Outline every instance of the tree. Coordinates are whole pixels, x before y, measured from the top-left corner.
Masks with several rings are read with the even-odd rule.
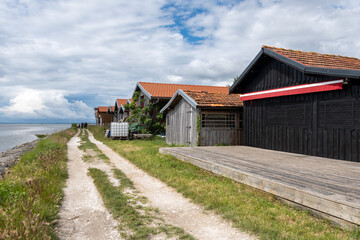
[[[146,106],[142,107],[140,103],[139,107],[137,103],[138,103],[140,92],[135,92],[132,100],[134,100],[129,104],[125,104],[125,109],[129,110],[131,113],[127,120],[127,122],[139,125],[138,128],[142,133],[150,133],[154,134],[157,133],[161,133],[165,131],[165,125],[163,117],[163,114],[159,113],[159,106],[151,102]],[[145,99],[142,99],[141,102],[145,102]]]

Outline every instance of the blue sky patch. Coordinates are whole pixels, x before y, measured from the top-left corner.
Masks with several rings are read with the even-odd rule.
[[[206,40],[206,37],[200,37],[193,34],[186,24],[187,21],[192,18],[199,14],[209,13],[208,12],[208,10],[203,8],[198,8],[192,9],[187,6],[183,6],[177,5],[173,3],[170,3],[165,5],[162,9],[164,12],[168,13],[167,17],[169,17],[173,20],[174,24],[169,25],[165,26],[165,27],[173,29],[179,31],[180,33],[189,44],[196,45],[202,44],[203,41]]]

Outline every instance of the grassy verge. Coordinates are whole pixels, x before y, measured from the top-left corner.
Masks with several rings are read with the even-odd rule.
[[[10,174],[0,181],[0,239],[56,239],[55,228],[54,224],[56,221],[59,207],[63,194],[63,188],[68,175],[66,167],[67,155],[67,141],[75,134],[76,130],[69,129],[49,136],[45,139],[40,140],[34,150],[28,152],[21,157],[19,163],[12,168]]]
[[[81,133],[80,136],[81,142],[79,148],[79,149],[84,151],[84,153],[82,159],[84,161],[90,161],[95,158],[101,159],[102,160],[107,163],[109,163],[110,162],[107,156],[100,151],[94,143],[90,142],[89,138],[88,137],[88,133],[85,129],[81,129]],[[86,151],[89,150],[91,151]]]
[[[94,180],[96,186],[102,196],[105,205],[110,211],[115,219],[120,219],[120,229],[122,237],[126,239],[138,240],[147,239],[163,233],[168,237],[178,236],[176,239],[195,239],[185,233],[182,229],[165,224],[163,224],[162,220],[154,216],[157,210],[146,206],[147,199],[136,195],[134,189],[133,184],[119,169],[114,169],[114,176],[120,180],[120,186],[118,187],[112,185],[105,172],[95,168],[89,168],[89,174]]]
[[[227,178],[215,175],[190,164],[182,162],[171,156],[162,155],[158,153],[158,148],[167,146],[164,139],[156,138],[150,141],[139,140],[129,141],[112,141],[103,137],[102,129],[92,126],[90,129],[98,140],[102,141],[114,150],[131,161],[139,167],[166,183],[197,203],[202,205],[208,209],[213,210],[227,219],[233,222],[235,227],[253,234],[263,239],[360,239],[360,229],[355,231],[346,231],[335,227],[326,220],[316,218],[306,211],[297,210],[284,204],[269,194],[264,193],[253,188],[231,180]]]

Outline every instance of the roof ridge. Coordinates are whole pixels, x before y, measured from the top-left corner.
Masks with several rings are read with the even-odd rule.
[[[230,87],[224,86],[216,86],[206,85],[190,84],[180,84],[168,83],[164,83],[148,82],[139,82],[140,84],[143,83],[157,84],[168,85],[182,85],[195,86],[199,86],[214,87],[228,88]]]
[[[207,93],[213,93],[211,92],[200,90],[187,90],[181,89],[182,91],[187,92],[200,92],[198,93],[202,92]]]
[[[312,51],[307,51],[297,50],[282,48],[272,46],[262,45],[262,49],[265,48],[272,50],[275,49],[277,50],[288,51],[302,53],[306,53],[315,55],[319,55],[333,57],[338,57],[350,59],[355,60],[360,60],[359,58],[351,57],[340,55],[332,54],[320,53]]]

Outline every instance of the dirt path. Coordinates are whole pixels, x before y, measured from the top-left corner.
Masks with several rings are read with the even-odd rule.
[[[251,239],[257,239],[232,227],[231,224],[226,221],[219,216],[203,209],[202,207],[191,202],[180,194],[159,180],[149,175],[145,172],[134,165],[126,159],[121,157],[111,149],[102,143],[94,139],[91,133],[89,131],[89,138],[91,142],[95,143],[100,150],[109,158],[111,162],[117,168],[124,172],[127,177],[133,182],[137,190],[142,194],[149,199],[150,204],[160,210],[161,217],[168,223],[182,228],[197,239],[202,240],[200,239],[208,240],[213,239],[220,240]]]
[[[92,179],[87,175],[88,165],[82,161],[82,156],[83,152],[78,149],[80,139],[79,138],[77,133],[68,143],[68,171],[69,177],[67,181],[67,185],[64,191],[65,195],[62,206],[60,210],[60,216],[58,228],[60,239],[92,239],[97,240],[106,239],[120,239],[120,235],[117,230],[117,222],[113,219],[111,215],[104,206],[101,197],[93,183]]]

